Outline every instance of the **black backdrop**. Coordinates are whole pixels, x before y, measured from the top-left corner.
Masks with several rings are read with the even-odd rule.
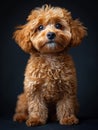
[[[16,101],[17,95],[21,93],[23,89],[23,84],[24,72],[27,61],[29,55],[24,53],[18,46],[14,41],[12,38],[12,35],[15,29],[15,26],[22,24],[24,24],[27,17],[31,10],[35,7],[41,6],[46,3],[51,4],[54,6],[59,6],[67,8],[68,10],[72,12],[73,19],[74,18],[79,18],[84,24],[88,29],[88,36],[84,39],[82,43],[79,47],[70,49],[70,52],[74,59],[76,66],[77,70],[78,84],[78,97],[80,104],[80,109],[79,116],[82,117],[98,117],[98,63],[98,38],[97,40],[98,34],[98,15],[97,0],[93,0],[87,1],[81,0],[18,0],[8,1],[2,0],[4,1],[0,1],[0,116],[13,116]]]

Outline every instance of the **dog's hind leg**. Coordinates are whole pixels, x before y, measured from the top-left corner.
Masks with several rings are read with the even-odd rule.
[[[27,102],[26,98],[25,93],[23,93],[19,95],[18,98],[16,106],[15,115],[14,113],[13,120],[15,121],[22,122],[26,120],[27,120],[28,116],[27,103]]]

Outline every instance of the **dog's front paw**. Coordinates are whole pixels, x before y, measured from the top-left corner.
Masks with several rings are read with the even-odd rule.
[[[22,122],[26,120],[27,120],[28,116],[27,114],[23,113],[16,113],[13,118],[14,121]]]
[[[29,117],[29,118],[26,122],[27,126],[30,126],[28,127],[33,126],[42,125],[46,123],[47,122],[37,117]]]
[[[60,124],[63,125],[69,125],[78,124],[79,120],[73,115],[72,115],[68,117],[64,117],[64,118],[60,120]]]

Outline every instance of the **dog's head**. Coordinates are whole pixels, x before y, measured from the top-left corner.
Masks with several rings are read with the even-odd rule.
[[[44,6],[41,7],[43,8],[37,8],[31,12],[27,19],[27,23],[25,25],[18,27],[18,30],[14,33],[14,37],[16,41],[23,50],[29,53],[32,53],[34,49],[35,50],[38,51],[42,53],[51,53],[60,52],[64,50],[65,48],[79,45],[81,42],[81,41],[86,34],[86,29],[79,20],[73,20],[70,12],[69,12],[65,9],[64,9],[57,7],[53,7],[46,5]]]

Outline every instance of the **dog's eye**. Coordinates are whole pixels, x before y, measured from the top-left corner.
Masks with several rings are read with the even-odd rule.
[[[62,25],[59,23],[57,23],[56,25],[55,23],[55,27],[58,29],[62,29]]]
[[[43,24],[42,26],[41,24],[38,28],[39,31],[42,31],[44,28]]]

